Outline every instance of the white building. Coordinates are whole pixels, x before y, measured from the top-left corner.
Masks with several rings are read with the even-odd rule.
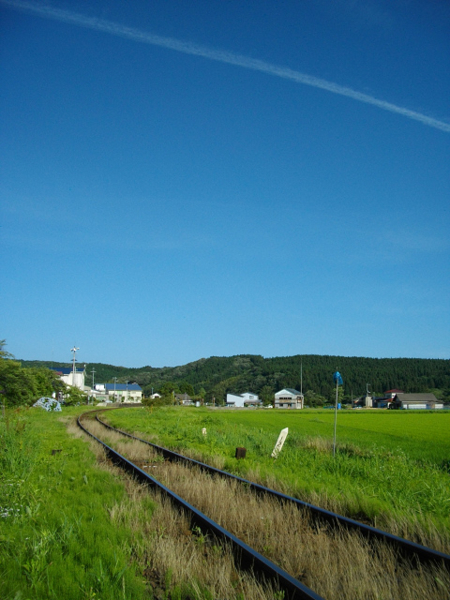
[[[186,393],[182,393],[184,394],[175,394],[175,397],[180,404],[186,406],[191,406],[195,405],[195,403],[193,399]]]
[[[303,409],[304,405],[304,397],[302,393],[294,389],[289,388],[285,388],[275,394],[274,404],[274,408],[295,409]]]
[[[85,392],[85,372],[84,368],[80,369],[76,368],[75,372],[73,371],[73,367],[52,367],[51,370],[55,371],[59,375],[61,380],[67,385],[75,387]]]
[[[243,408],[247,406],[258,406],[262,403],[257,394],[248,392],[239,395],[227,394],[226,401],[226,405],[230,407]]]
[[[92,387],[90,390],[89,395],[93,400],[100,402],[104,402],[109,399],[106,391],[105,384],[95,384],[93,389]]]
[[[142,400],[142,389],[139,385],[135,383],[131,384],[122,384],[116,383],[111,384],[107,383],[108,384],[98,384],[100,385],[104,385],[105,391],[108,396],[110,400],[117,402],[132,403],[140,403]]]
[[[435,395],[431,393],[418,393],[414,394],[402,393],[395,396],[390,406],[391,409],[423,409],[421,410],[429,409],[434,410],[439,409],[443,409],[444,407],[443,403],[438,401]]]

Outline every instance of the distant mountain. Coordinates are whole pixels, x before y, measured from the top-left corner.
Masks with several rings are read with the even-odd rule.
[[[92,384],[92,370],[95,369],[95,382],[112,382],[115,376],[119,383],[136,382],[142,386],[146,395],[158,390],[165,382],[191,384],[196,394],[206,394],[207,398],[214,395],[218,401],[223,400],[226,393],[261,392],[276,391],[288,387],[301,390],[301,364],[303,373],[303,392],[311,391],[328,399],[332,399],[334,387],[332,375],[337,368],[344,379],[344,398],[361,396],[366,390],[367,383],[374,395],[382,395],[384,391],[395,388],[411,393],[439,390],[441,397],[450,398],[450,360],[440,359],[376,359],[372,358],[308,355],[268,358],[257,355],[237,355],[229,357],[212,357],[195,361],[182,366],[157,368],[149,366],[138,368],[129,368],[98,363],[86,364],[86,384]],[[21,361],[23,366],[71,366],[71,363],[59,363],[44,361]]]

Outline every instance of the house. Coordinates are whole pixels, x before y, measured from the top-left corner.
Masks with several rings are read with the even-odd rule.
[[[402,393],[395,396],[389,407],[389,408],[394,409],[443,409],[443,403],[438,401],[434,394],[430,393],[424,393],[408,394]]]
[[[358,407],[371,408],[378,406],[378,404],[379,398],[374,398],[371,394],[367,392],[366,394],[360,397],[355,400],[353,400],[353,406],[354,408]]]
[[[130,383],[124,384],[115,383],[111,384],[108,383],[104,384],[97,384],[104,387],[106,393],[110,400],[117,402],[132,403],[140,403],[142,400],[142,388],[136,383],[128,384]]]
[[[109,399],[108,395],[106,391],[105,384],[96,384],[95,383],[94,388],[91,388],[90,393],[90,397],[94,400],[100,402],[104,402]]]
[[[359,399],[356,403],[356,405],[362,406],[368,408],[374,408],[376,405],[376,401],[374,397],[369,393],[367,393]]]
[[[73,367],[51,367],[50,369],[56,372],[64,383],[69,386],[76,387],[81,390],[85,391],[85,368],[75,368],[75,372]]]
[[[175,397],[180,404],[186,406],[190,406],[195,405],[195,403],[193,399],[186,393],[182,393],[184,394],[175,394]]]
[[[290,388],[285,388],[275,394],[274,404],[274,408],[299,409],[303,409],[304,405],[304,397],[302,393],[294,389]]]
[[[388,397],[376,398],[374,398],[375,406],[377,408],[389,408],[392,403],[392,399],[389,395]]]
[[[231,407],[238,408],[242,408],[252,406],[257,406],[261,405],[261,401],[257,394],[248,392],[239,395],[227,394],[226,401],[226,406]]]
[[[396,389],[392,389],[384,392],[385,396],[385,398],[389,398],[393,399],[396,395],[405,393],[403,391],[403,390]]]

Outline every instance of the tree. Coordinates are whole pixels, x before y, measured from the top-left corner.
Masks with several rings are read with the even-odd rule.
[[[86,395],[79,388],[72,386],[68,386],[64,394],[64,404],[69,405],[84,404],[87,399]]]
[[[179,386],[180,393],[185,394],[185,393],[189,395],[191,397],[193,397],[195,393],[194,388],[191,383],[185,382],[181,382]]]
[[[344,390],[343,386],[338,386],[338,397],[337,402],[342,405],[343,404],[344,396]],[[336,400],[336,388],[335,386],[333,390],[330,394],[330,403],[335,404]]]
[[[206,395],[206,399],[211,402],[218,406],[224,405],[227,391],[227,384],[224,382],[220,382],[211,389]]]
[[[13,360],[12,355],[8,352],[4,350],[5,341],[0,339],[0,391],[4,396],[7,406],[16,406],[33,404],[40,396],[51,396],[53,392],[61,389],[61,383],[56,373],[44,367],[23,368],[19,361]]]
[[[308,390],[305,394],[304,399],[305,397],[305,404],[311,407],[317,407],[322,406],[327,402],[325,397],[321,395],[317,394],[312,390]]]
[[[167,397],[167,396],[171,396],[175,393],[180,393],[180,390],[177,384],[169,381],[167,381],[160,387],[159,392],[161,395]]]
[[[53,392],[63,391],[65,389],[65,385],[61,380],[56,372],[46,368],[39,368],[28,369],[33,372],[32,373],[35,379],[37,389],[39,396],[52,396]]]
[[[147,407],[149,408],[170,405],[174,402],[173,401],[172,397],[166,397],[168,396],[165,397],[157,398],[144,397],[142,400],[142,404]]]
[[[6,341],[4,340],[0,340],[0,359],[5,358],[13,358],[13,355],[10,353],[4,350],[4,346],[6,346]]]
[[[274,393],[273,388],[269,385],[264,385],[261,389],[260,393],[259,395],[265,405],[274,403]]]
[[[31,369],[26,369],[22,368],[20,362],[7,358],[0,358],[0,391],[3,393],[7,406],[17,406],[31,404],[38,399],[39,395],[38,388],[36,384],[36,380]]]

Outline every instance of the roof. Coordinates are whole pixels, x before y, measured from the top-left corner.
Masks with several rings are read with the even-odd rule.
[[[422,393],[408,394],[402,393],[401,398],[397,398],[398,401],[405,402],[438,402],[438,401],[435,395],[431,393]]]
[[[56,371],[58,373],[62,375],[68,375],[72,373],[73,371],[73,367],[50,367],[50,370]],[[76,373],[80,373],[84,372],[84,368],[85,367],[81,368],[76,367]]]
[[[297,390],[290,388],[285,388],[274,394],[277,395],[283,392],[287,392],[292,395],[299,396],[303,395]]]
[[[385,394],[392,393],[399,393],[403,394],[404,393],[403,390],[396,389],[393,389],[385,391]]]
[[[137,384],[120,384],[118,383],[114,384],[106,383],[105,387],[107,391],[142,391],[142,388]]]

